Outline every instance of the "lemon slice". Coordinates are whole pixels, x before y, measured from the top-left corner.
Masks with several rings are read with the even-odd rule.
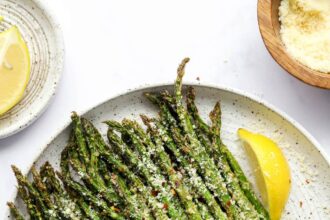
[[[22,37],[17,27],[14,26],[3,32],[0,35],[0,115],[6,112],[18,103],[21,99],[23,95],[29,79],[30,75],[30,58],[27,46]]]
[[[282,152],[275,142],[262,135],[252,133],[244,129],[239,129],[238,134],[241,140],[243,140],[252,165],[256,172],[257,186],[261,193],[263,202],[268,206],[271,220],[276,220],[280,219],[283,210],[287,201],[291,187],[290,172],[288,164]]]

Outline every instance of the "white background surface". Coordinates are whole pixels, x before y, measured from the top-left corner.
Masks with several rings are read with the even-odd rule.
[[[95,0],[91,1],[71,0],[52,1],[51,6],[62,26],[66,46],[65,69],[57,94],[46,112],[33,124],[22,132],[0,141],[0,218],[5,219],[5,203],[14,193],[16,182],[10,168],[10,164],[15,164],[25,172],[47,143],[69,120],[70,112],[74,110],[81,112],[117,94],[142,85],[167,82],[173,82],[177,66],[183,57],[189,56],[192,60],[188,66],[185,82],[196,82],[196,78],[200,76],[200,83],[208,83],[240,89],[263,99],[279,108],[301,124],[317,139],[330,156],[330,92],[308,86],[292,77],[279,67],[265,49],[258,30],[256,8],[257,4],[256,0],[240,1],[230,1],[216,0],[212,1],[174,0],[163,1],[147,0],[131,1],[125,0],[117,1]]]

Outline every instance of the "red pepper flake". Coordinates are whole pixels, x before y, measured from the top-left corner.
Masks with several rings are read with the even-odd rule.
[[[300,209],[303,205],[303,202],[301,200],[299,203]]]
[[[229,201],[231,200],[227,201],[226,206],[229,207],[231,206],[231,201]]]
[[[308,184],[310,183],[310,180],[307,179],[305,180],[307,185]]]
[[[166,211],[169,207],[169,205],[165,203],[164,205],[163,203],[163,209],[166,209]]]
[[[157,196],[159,192],[155,190],[152,190],[151,192],[152,196],[156,197]]]

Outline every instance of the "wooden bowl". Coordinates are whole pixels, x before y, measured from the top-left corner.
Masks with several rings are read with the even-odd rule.
[[[322,73],[311,69],[305,66],[297,61],[288,54],[280,36],[279,8],[281,0],[258,0],[258,18],[259,28],[265,45],[269,52],[278,64],[284,68],[288,72],[295,77],[299,79],[308,84],[322,88],[330,89],[330,74]]]

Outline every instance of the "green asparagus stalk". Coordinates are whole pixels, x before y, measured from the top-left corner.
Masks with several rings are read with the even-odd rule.
[[[165,173],[177,195],[178,195],[187,213],[189,218],[197,219],[202,217],[198,211],[196,204],[191,200],[190,189],[186,185],[182,183],[182,178],[180,173],[176,171],[173,165],[170,157],[165,150],[162,142],[159,137],[154,137],[150,129],[148,133],[145,133],[144,129],[135,121],[126,120],[125,123],[128,129],[132,129],[136,134],[138,139],[140,139],[144,144],[146,148],[153,156],[155,162]],[[148,118],[144,115],[140,115],[145,124],[147,125]]]
[[[99,140],[102,139],[99,134],[97,130],[91,124],[87,119],[82,118],[81,120],[82,124],[84,130],[85,138],[88,144],[88,148],[90,152],[91,156],[91,160],[90,161],[91,163],[89,173],[92,173],[91,178],[95,180],[98,185],[102,185],[103,188],[108,195],[112,197],[111,203],[112,202],[117,206],[122,203],[121,199],[119,198],[112,185],[109,185],[105,186],[105,184],[102,178],[99,174],[99,157],[100,153],[106,149],[105,144],[100,147]]]
[[[154,145],[152,142],[148,145],[156,155],[156,160],[159,166],[167,173],[168,177],[172,184],[176,192],[179,196],[189,218],[196,219],[202,219],[201,212],[200,214],[196,205],[192,200],[192,196],[187,187],[182,181],[182,178],[172,165],[171,160],[169,156],[165,151],[161,138],[153,134]],[[142,115],[141,116],[142,119],[147,126],[149,126],[149,119],[146,116]],[[149,131],[152,132],[151,128],[149,127]]]
[[[82,166],[83,172],[87,169],[83,166],[84,165],[80,163],[78,153],[76,149],[78,148],[75,140],[74,131],[70,136],[68,144],[62,152],[61,155],[60,165],[62,173],[61,175],[66,178],[71,178],[70,169],[70,163],[71,159],[74,159],[79,164],[78,168]],[[71,198],[71,199],[76,200],[76,201],[86,217],[86,218],[94,220],[100,220],[101,218],[97,212],[92,208],[90,207],[89,202],[87,202],[75,192],[71,189],[69,187],[65,187],[68,194]],[[80,173],[81,176],[85,173]],[[91,185],[93,184],[88,184]]]
[[[131,219],[144,219],[144,215],[141,211],[140,207],[144,207],[140,205],[145,203],[142,196],[131,191],[126,182],[124,178],[119,175],[113,173],[111,177],[111,180],[116,187],[118,192],[121,197],[125,199],[126,205],[127,207],[125,211],[127,212],[127,216]]]
[[[112,182],[111,181],[111,173],[109,169],[108,171],[108,169],[105,162],[102,160],[100,160],[99,163],[99,170],[100,174],[102,177],[106,186],[106,187],[110,187],[112,188],[114,187]]]
[[[78,204],[82,211],[83,212],[80,218],[77,219],[84,219],[99,220],[104,219],[104,215],[96,210],[87,202],[81,197],[80,197],[76,199],[77,206]],[[70,193],[69,191],[70,196],[76,197],[77,195],[70,189],[69,188]]]
[[[70,152],[74,146],[75,141],[74,140],[74,136],[73,132],[71,132],[70,137],[68,141],[67,145],[63,150],[61,153],[60,160],[60,166],[62,175],[64,175],[66,177],[70,176],[70,167],[69,162]]]
[[[172,189],[170,189],[173,195],[177,195],[181,196],[181,200],[186,201],[186,198],[183,197],[185,196],[189,198],[191,197],[184,192],[184,191],[180,193],[175,191],[176,186],[175,182],[175,178],[179,176],[168,171],[174,171],[174,166],[170,163],[172,162],[166,152],[164,152],[164,148],[160,148],[158,149],[151,137],[151,133],[146,133],[142,127],[135,121],[131,121],[127,120],[126,125],[128,129],[132,129],[136,134],[138,139],[143,143],[146,149],[152,157],[154,161],[163,171],[164,175],[168,173],[175,175],[168,177],[172,185]],[[173,218],[186,219],[189,215],[187,216],[182,208],[182,206],[176,196],[173,199],[174,207],[177,207],[177,211],[179,212],[179,217],[173,216],[169,215]],[[190,203],[189,201],[188,203],[184,203],[185,209],[188,210],[187,207]],[[165,188],[169,184],[163,184]],[[141,116],[142,120],[143,118],[142,114]],[[190,210],[193,212],[196,210]],[[164,165],[163,163],[166,161]]]
[[[174,110],[179,121],[177,122],[176,118],[172,115],[168,106],[163,103],[156,95],[150,94],[145,95],[153,102],[159,105],[161,109],[161,115],[163,118],[163,126],[170,126],[170,133],[176,132],[176,141],[180,140],[181,141],[175,144],[178,144],[183,152],[193,159],[193,163],[198,172],[202,174],[206,185],[221,202],[221,204],[226,211],[229,216],[235,217],[240,215],[239,211],[227,190],[226,186],[223,183],[223,179],[219,172],[215,166],[214,162],[209,158],[207,154],[203,148],[200,144],[193,129],[189,116],[183,106],[180,99],[181,95],[181,91],[177,91],[182,88],[176,88],[176,92],[178,94],[180,102],[176,105]],[[176,82],[176,85],[181,85],[183,82]],[[184,136],[182,135],[182,131],[179,125],[183,128]],[[181,81],[180,76],[177,81]]]
[[[85,171],[80,164],[78,160],[71,158],[69,162],[73,169],[77,171],[78,175],[84,182],[89,189],[95,193],[98,193],[100,197],[106,200],[109,205],[114,206],[115,210],[117,206],[121,202],[118,196],[114,190],[113,192],[113,188],[108,187],[102,183],[95,181],[90,175],[90,174]]]
[[[95,142],[97,146],[96,148],[97,148],[99,152],[110,152],[110,149],[105,142],[102,136],[92,123],[88,120],[84,118],[81,118],[82,123],[83,127],[87,134],[94,137]]]
[[[100,160],[99,164],[100,174],[102,175],[107,186],[114,187],[119,196],[119,197],[123,199],[125,204],[124,205],[125,207],[123,211],[125,216],[126,216],[133,219],[143,219],[143,215],[141,214],[139,209],[140,209],[139,205],[137,202],[137,195],[133,195],[129,189],[124,179],[114,173],[110,173],[110,172],[107,168],[106,163],[102,160]]]
[[[89,164],[86,164],[87,171],[92,179],[96,182],[94,183],[100,185],[104,186],[104,182],[103,180],[99,174],[99,169],[98,171],[99,165],[98,166],[99,160],[99,152],[97,149],[97,145],[95,140],[95,136],[88,131],[84,130],[82,122],[82,120],[79,116],[75,114],[73,118],[76,122],[76,126],[74,126],[74,130],[81,130],[81,131],[84,136],[85,137],[79,137],[77,134],[76,136],[79,148],[85,148],[85,146],[84,146],[79,143],[86,143],[86,147],[90,155],[89,160],[85,160],[86,162],[89,161]],[[113,190],[114,189],[110,188],[112,196],[116,195]],[[75,133],[81,133],[76,131]],[[80,141],[79,140],[79,139],[84,139]]]
[[[181,153],[171,137],[169,136],[164,126],[160,122],[155,120],[149,119],[145,116],[142,116],[144,122],[148,127],[148,128],[152,133],[155,140],[159,145],[163,144],[161,142],[163,141],[165,147],[171,151],[175,157],[177,161],[188,174],[190,177],[189,183],[191,184],[193,189],[199,197],[206,201],[213,215],[218,219],[226,219],[226,215],[222,211],[220,207],[217,203],[213,196],[210,192],[205,185],[203,181],[196,172],[196,167],[193,167],[186,157]],[[155,122],[153,127],[151,121]]]
[[[10,209],[10,211],[15,220],[24,220],[24,218],[17,208],[14,204],[15,203],[9,202],[7,204]]]
[[[38,192],[40,195],[41,199],[44,203],[46,205],[47,209],[54,210],[55,213],[55,208],[52,201],[51,200],[50,195],[48,194],[46,186],[44,184],[41,179],[40,175],[37,171],[34,166],[33,166],[31,170],[32,171],[33,179],[34,179],[33,186]]]
[[[109,217],[112,219],[121,220],[126,219],[120,213],[116,213],[112,208],[108,206],[106,202],[98,195],[92,194],[94,193],[90,191],[85,187],[79,183],[69,178],[66,178],[59,173],[58,171],[57,173],[58,177],[60,178],[65,185],[73,190],[77,193],[96,208],[97,209],[102,210],[102,214],[105,216]]]
[[[206,128],[207,124],[203,122],[201,118],[198,113],[198,110],[194,102],[195,96],[192,87],[188,89],[187,104],[188,110],[191,116],[194,120],[195,130],[200,139],[209,155],[215,162],[218,168],[221,172],[225,182],[227,184],[227,188],[230,193],[236,200],[237,204],[245,215],[249,217],[250,219],[254,218],[258,218],[258,213],[256,212],[254,207],[248,199],[241,188],[238,180],[232,171],[227,161],[224,156],[220,151],[219,147],[221,143],[220,138],[221,115],[220,104],[218,101],[210,114],[210,117],[212,122],[212,126],[208,131],[208,133],[203,133],[202,130]],[[211,141],[207,140],[207,136],[211,137]]]
[[[191,163],[185,155],[181,153],[177,145],[169,134],[165,127],[158,121],[154,120],[154,126],[151,125],[151,120],[144,119],[144,121],[153,133],[153,137],[157,138],[161,138],[165,146],[175,157],[177,161],[185,171],[191,177],[189,182],[193,185],[192,187],[196,194],[205,201],[209,208],[213,216],[217,219],[227,219],[226,214],[222,210],[213,196],[206,186],[204,182],[200,176],[196,173],[197,168],[196,163]]]
[[[80,162],[72,157],[70,161],[72,166],[78,173],[81,177],[87,186],[95,192],[99,193],[109,204],[115,206],[114,208],[121,205],[121,201],[117,194],[112,187],[106,187],[104,182],[102,178],[99,174],[99,165],[98,167],[100,153],[97,148],[97,144],[94,135],[89,132],[89,130],[85,131],[83,127],[82,121],[80,117],[74,112],[72,116],[73,124],[73,128],[80,158]],[[84,158],[87,156],[89,158]]]
[[[159,193],[157,197],[163,206],[172,208],[171,209],[169,214],[175,215],[176,213],[175,209],[172,205],[171,200],[173,195],[170,194],[169,190],[163,190],[162,184],[165,183],[165,179],[163,177],[160,173],[156,171],[157,169],[151,161],[149,157],[145,155],[141,155],[141,159],[134,153],[132,151],[115,133],[110,130],[113,129],[117,129],[123,133],[127,133],[128,131],[118,123],[113,121],[107,121],[107,123],[110,128],[108,132],[108,137],[109,141],[115,149],[120,155],[124,156],[126,160],[130,163],[132,167],[136,167],[139,174],[144,177],[148,185],[152,187],[153,191]],[[168,210],[163,208],[165,215]]]
[[[204,176],[204,178],[209,180],[208,184],[211,189],[221,198],[222,204],[229,214],[235,217],[244,218],[254,218],[254,210],[248,210],[247,212],[238,208],[236,202],[244,198],[241,197],[237,198],[231,196],[227,189],[227,185],[224,179],[220,174],[213,160],[209,157],[207,153],[199,141],[195,132],[194,133],[194,128],[189,115],[184,107],[182,103],[182,80],[184,73],[184,68],[189,59],[185,59],[179,67],[178,70],[177,81],[176,79],[174,91],[175,110],[178,117],[178,122],[187,138],[187,142],[189,145],[188,152],[191,156],[195,160],[199,163],[200,171]]]
[[[148,152],[139,138],[134,132],[136,129],[136,124],[132,125],[133,122],[126,120],[124,123],[125,128],[118,123],[110,121],[108,123],[110,127],[118,129],[122,132],[130,137],[138,151],[140,153],[141,161],[135,153],[122,141],[113,132],[109,131],[108,134],[109,140],[113,142],[113,146],[117,146],[117,151],[120,151],[122,155],[126,155],[126,158],[131,162],[133,166],[137,167],[138,169],[157,193],[157,196],[166,208],[166,210],[171,218],[178,219],[176,218],[184,219],[184,212],[181,206],[171,192],[170,187],[166,184],[166,180],[160,171],[159,167],[154,164],[151,158],[151,152]],[[140,128],[140,133],[144,141],[146,138],[146,134],[141,132]]]
[[[181,148],[182,152],[183,152],[191,157],[194,165],[198,172],[202,175],[207,186],[221,202],[221,205],[225,208],[228,215],[232,217],[240,218],[242,215],[239,210],[234,201],[227,190],[226,186],[223,182],[223,179],[216,167],[214,163],[208,156],[204,149],[200,146],[196,144],[199,144],[194,136],[189,137],[195,139],[193,143],[195,148],[191,148],[192,144],[188,142],[189,138],[186,134],[186,137],[182,136],[181,131],[178,127],[172,127],[170,131],[172,133],[176,132],[176,137],[175,139],[177,143]],[[169,120],[175,121],[175,119],[171,119]],[[168,116],[171,114],[167,112]],[[177,142],[180,140],[181,144]],[[192,128],[190,125],[190,129]]]
[[[40,168],[40,176],[44,183],[49,193],[56,193],[61,194],[59,193],[64,193],[64,191],[59,180],[56,177],[55,171],[54,170],[50,163],[47,160]]]
[[[65,185],[64,186],[64,187],[69,196],[71,200],[76,202],[77,208],[78,206],[81,211],[81,217],[77,219],[83,219],[100,220],[104,218],[104,215],[100,215],[103,213],[99,213],[98,210],[91,206],[89,201],[87,201],[82,197],[81,197],[79,193],[77,193],[69,187]],[[65,178],[71,178],[66,176]]]
[[[70,169],[70,158],[72,157],[78,160],[78,154],[75,149],[77,149],[76,142],[75,144],[74,138],[74,134],[72,131],[72,135],[70,137],[69,142],[62,152],[60,162],[61,172],[62,170],[61,175],[65,178],[71,178]],[[69,196],[71,199],[76,201],[78,205],[84,214],[85,215],[81,217],[85,217],[89,219],[96,220],[100,220],[101,218],[96,212],[93,208],[91,208],[88,202],[87,202],[75,192],[71,189],[70,188],[65,186],[66,191],[67,191]]]
[[[269,214],[255,194],[250,183],[244,173],[239,164],[235,158],[229,150],[222,142],[221,139],[217,140],[220,151],[226,158],[233,172],[234,172],[238,179],[241,187],[247,197],[251,202],[252,203],[262,219],[269,219]],[[216,119],[221,117],[219,116],[214,115],[216,116],[210,115],[212,121],[218,120]],[[220,137],[220,130],[221,122],[220,122],[216,125],[218,125],[218,137]]]
[[[238,191],[239,186],[249,201],[254,207],[258,213],[260,218],[265,219],[269,219],[269,215],[264,207],[253,191],[251,185],[244,174],[238,163],[229,150],[222,142],[220,138],[221,118],[221,111],[220,104],[218,101],[213,110],[210,114],[210,118],[212,122],[212,127],[208,126],[203,120],[198,113],[198,109],[195,103],[195,94],[194,90],[191,86],[188,90],[187,99],[187,108],[194,120],[195,124],[201,134],[202,130],[206,136],[213,142],[210,146],[209,144],[203,145],[210,148],[210,152],[214,159],[223,170],[228,173],[228,176],[232,176],[232,187]],[[234,176],[230,175],[229,172],[233,172]]]
[[[71,219],[76,220],[83,216],[82,215],[80,208],[75,204],[76,202],[70,198],[66,191],[63,189],[60,182],[56,177],[55,171],[48,161],[40,168],[40,177],[43,181],[46,188],[47,188],[48,194],[52,196],[53,197],[54,205],[56,205],[59,215],[65,219]]]
[[[198,201],[197,198],[195,203],[197,204],[198,210],[201,214],[203,220],[214,220],[214,218],[209,211],[207,205],[200,201]]]
[[[194,88],[192,87],[188,87],[187,94],[187,98],[186,100],[187,104],[187,108],[189,113],[192,117],[198,129],[200,129],[203,134],[207,136],[210,140],[212,140],[212,136],[210,133],[210,128],[208,124],[204,122],[204,121],[201,117],[198,111],[198,109],[195,103],[195,97],[196,97]]]
[[[30,197],[28,194],[28,192],[25,187],[23,181],[21,177],[22,175],[20,171],[18,170],[14,170],[18,183],[18,193],[26,205],[28,213],[29,214],[31,219],[35,219],[38,220],[42,219],[42,216],[40,212],[34,202]],[[15,169],[17,168],[12,168]]]
[[[84,136],[80,118],[77,114],[76,112],[73,112],[71,116],[73,126],[73,130],[78,147],[78,149],[77,149],[79,153],[80,159],[82,162],[83,163],[87,165],[90,163],[90,153],[88,150],[87,144],[85,139]]]
[[[99,153],[101,154],[103,153],[112,154],[109,147],[107,146],[106,145],[102,137],[98,131],[93,125],[93,124],[86,119],[82,118],[82,124],[86,132],[89,136],[93,137],[95,141],[93,142],[95,143]],[[136,206],[136,202],[133,201],[134,199],[123,197],[122,197],[124,201],[125,199],[126,205],[132,211],[129,211],[130,215],[135,216],[133,215],[138,216],[142,214],[142,218],[146,219],[150,219],[151,218],[149,209],[148,208],[145,203],[146,203],[144,199],[141,195],[137,195],[136,197],[139,201],[138,205],[140,210],[142,210],[139,215],[138,211],[136,211],[137,207]],[[117,190],[124,191],[128,192],[126,188],[124,190],[124,185],[117,185]],[[104,165],[104,161],[100,161],[103,172],[107,169],[105,163]],[[108,182],[108,186],[112,186],[113,182],[113,181]],[[109,181],[112,178],[108,178]],[[132,191],[131,189],[128,190]]]
[[[186,172],[181,172],[183,181],[183,185],[184,184],[188,187],[191,194],[193,196],[193,200],[197,206],[198,210],[201,215],[202,219],[214,219],[213,215],[211,210],[210,210],[208,205],[203,202],[205,202],[202,197],[199,196],[198,189],[197,190],[193,183],[193,182],[189,177]]]
[[[167,219],[167,217],[160,208],[159,209],[160,205],[158,202],[154,197],[151,192],[143,183],[126,165],[121,162],[121,160],[118,155],[117,155],[110,153],[106,152],[102,154],[101,153],[101,158],[113,169],[120,174],[123,175],[131,182],[132,186],[135,190],[135,192],[138,192],[142,194],[156,219]],[[143,213],[148,214],[147,210],[144,210]]]
[[[26,188],[28,192],[30,200],[34,202],[33,206],[31,201],[28,205],[28,209],[31,204],[33,207],[36,210],[34,210],[31,216],[35,217],[37,219],[43,218],[54,219],[58,216],[54,212],[54,210],[48,209],[44,203],[44,202],[38,191],[29,183],[26,177],[22,174],[18,168],[13,165],[12,164],[12,168],[14,172],[20,186]]]

